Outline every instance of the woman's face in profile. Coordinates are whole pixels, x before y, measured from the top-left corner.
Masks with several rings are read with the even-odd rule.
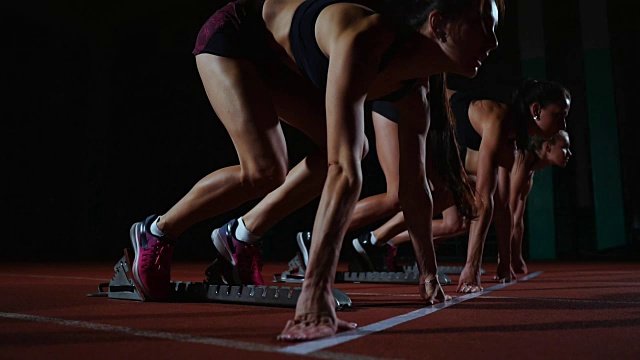
[[[497,26],[499,13],[495,1],[491,1],[487,3],[491,8],[482,15],[477,11],[470,12],[451,22],[447,26],[447,32],[448,38],[446,42],[442,43],[442,48],[455,65],[457,73],[466,77],[475,77],[482,63],[488,56],[491,50],[497,48],[498,42],[495,31]]]
[[[536,122],[542,134],[542,136],[549,137],[556,135],[560,130],[566,130],[566,117],[568,116],[570,108],[570,100],[566,98],[564,102],[556,103],[552,103],[540,109],[538,116],[540,118]]]
[[[556,136],[556,141],[554,144],[550,144],[550,148],[548,156],[549,161],[554,165],[562,167],[566,167],[567,164],[572,154],[570,150],[570,142],[569,137],[567,133],[563,133]]]

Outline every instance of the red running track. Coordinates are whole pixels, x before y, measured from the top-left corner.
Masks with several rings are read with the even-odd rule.
[[[98,283],[111,279],[113,264],[107,263],[22,263],[0,264],[0,359],[125,359],[142,357],[146,359],[206,358],[227,359],[286,359],[290,358],[367,359],[640,359],[640,267],[638,263],[530,263],[531,277],[502,287],[491,279],[495,266],[486,263],[487,274],[483,277],[484,293],[471,296],[456,296],[454,284],[443,287],[455,300],[443,306],[426,307],[417,294],[417,285],[360,284],[335,284],[352,298],[354,309],[338,313],[341,318],[359,323],[359,330],[340,334],[324,341],[301,343],[286,343],[275,340],[285,322],[293,316],[293,309],[229,304],[199,303],[150,303],[86,297],[87,293],[96,292]],[[175,263],[173,275],[174,280],[201,281],[206,263]],[[264,271],[265,276],[286,270],[286,264],[266,264]]]

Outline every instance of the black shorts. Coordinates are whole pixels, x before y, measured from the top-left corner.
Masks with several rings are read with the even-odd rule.
[[[236,0],[225,5],[213,14],[200,29],[193,52],[194,56],[203,53],[233,58],[243,58],[258,62],[263,62],[274,57],[268,45],[268,34],[262,16],[262,9],[265,0]]]
[[[383,101],[374,101],[372,105],[372,111],[379,114],[393,122],[398,123],[399,114],[395,106],[391,102]]]

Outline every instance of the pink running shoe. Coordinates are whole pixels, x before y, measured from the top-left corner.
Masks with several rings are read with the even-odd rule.
[[[220,228],[214,230],[211,237],[216,248],[224,260],[222,265],[222,275],[227,284],[234,285],[265,285],[261,272],[263,264],[261,247],[256,244],[250,244],[240,241],[235,238],[235,231],[237,224],[237,220],[232,220]]]
[[[389,272],[395,272],[399,271],[398,267],[396,263],[397,252],[398,252],[397,246],[387,243],[385,247],[386,247],[385,260],[387,268]]]
[[[153,235],[150,230],[150,226],[157,217],[156,215],[151,215],[141,222],[133,224],[130,230],[130,237],[135,255],[132,266],[133,279],[137,287],[141,290],[144,300],[160,301],[165,300],[169,297],[171,291],[170,286],[170,278],[171,264],[174,246],[166,237],[160,238]]]

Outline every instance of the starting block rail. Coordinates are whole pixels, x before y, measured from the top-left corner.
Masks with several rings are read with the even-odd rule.
[[[382,272],[360,271],[361,267],[355,266],[350,266],[350,271],[336,273],[335,283],[379,283],[402,284],[418,284],[419,278],[419,272],[415,264],[412,266],[404,266],[402,272]],[[304,266],[298,254],[288,263],[289,267],[287,271],[278,274],[274,274],[274,282],[279,283],[302,283],[304,280]],[[443,273],[439,266],[437,275],[441,285],[447,285],[451,283],[450,277],[444,272]]]
[[[418,284],[419,276],[419,272],[350,272],[338,272],[336,275],[336,282],[369,282],[413,284]]]
[[[231,285],[207,282],[188,282],[176,281],[171,283],[171,293],[167,302],[208,302],[240,304],[294,308],[303,288],[297,287],[293,288],[282,286]],[[137,287],[132,277],[130,263],[127,250],[125,248],[125,255],[114,265],[114,275],[110,282],[99,284],[97,293],[88,294],[89,297],[107,297],[113,299],[141,301],[145,301],[143,294]],[[352,307],[351,299],[342,291],[337,289],[332,289],[336,304],[336,310],[342,310]],[[211,266],[206,276],[210,279]]]
[[[441,272],[447,274],[456,275],[460,275],[464,267],[460,266],[439,266],[438,269],[439,274]],[[480,268],[480,274],[484,276],[485,272],[484,268]]]

